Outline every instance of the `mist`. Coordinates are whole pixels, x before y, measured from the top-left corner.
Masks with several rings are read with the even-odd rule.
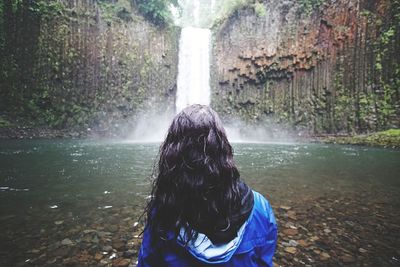
[[[161,113],[148,112],[140,115],[135,127],[132,132],[128,137],[128,142],[137,142],[144,143],[161,142],[165,139],[168,128],[172,120],[173,115],[169,113],[159,114]]]
[[[270,122],[263,124],[259,124],[259,125],[247,123],[238,119],[223,123],[228,139],[231,143],[291,143],[295,142],[293,131],[275,123]],[[163,142],[173,118],[173,114],[163,114],[152,112],[148,112],[138,116],[139,118],[131,134],[128,135],[127,142],[142,143],[154,143]]]
[[[238,119],[237,119],[232,122],[225,124],[225,128],[227,135],[229,141],[236,143],[291,143],[296,142],[292,131],[280,125],[274,123],[258,124],[252,124],[244,122]]]

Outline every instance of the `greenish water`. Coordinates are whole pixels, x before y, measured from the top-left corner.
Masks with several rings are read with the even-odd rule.
[[[0,264],[42,265],[65,264],[84,250],[93,258],[97,251],[103,253],[104,259],[113,260],[111,255],[104,252],[106,243],[114,244],[118,238],[126,241],[134,237],[126,237],[138,220],[149,193],[150,179],[159,144],[147,144],[118,142],[62,140],[0,140]],[[346,254],[352,255],[356,262],[392,265],[398,264],[399,255],[400,205],[400,151],[361,147],[308,144],[242,144],[234,144],[236,162],[243,178],[248,184],[268,198],[275,209],[281,229],[290,228],[300,229],[296,237],[279,236],[283,243],[286,239],[311,240],[313,236],[323,237],[327,234],[329,250],[339,250],[328,259],[332,264],[345,262],[341,257]],[[298,250],[294,257],[284,252],[285,247],[279,245],[276,261],[285,265],[297,264],[298,260],[315,265],[321,255],[312,246]],[[89,229],[93,229],[110,232],[109,238],[88,241],[82,232]],[[117,257],[124,255],[124,247],[115,249]],[[288,217],[287,209],[287,205],[295,214],[295,218]],[[66,238],[70,239],[74,244],[59,244]],[[382,220],[379,227],[369,222]],[[367,252],[356,252],[362,245]],[[347,247],[344,252],[338,247]],[[315,247],[320,250],[321,244]]]

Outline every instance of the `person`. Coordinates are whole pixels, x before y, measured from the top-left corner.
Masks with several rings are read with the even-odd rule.
[[[273,266],[272,262],[277,240],[277,224],[270,204],[262,195],[252,190],[243,182],[233,160],[233,150],[228,140],[219,116],[210,107],[196,104],[189,106],[176,115],[170,126],[165,140],[160,148],[157,176],[153,184],[151,199],[145,210],[147,221],[143,234],[143,238],[138,257],[138,266],[239,266]]]

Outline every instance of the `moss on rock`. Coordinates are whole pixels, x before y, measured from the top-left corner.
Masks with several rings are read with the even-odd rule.
[[[320,140],[325,143],[343,144],[354,145],[361,145],[381,147],[391,148],[395,148],[400,149],[400,129],[390,129],[388,130],[370,134],[349,136],[334,136],[324,137]]]

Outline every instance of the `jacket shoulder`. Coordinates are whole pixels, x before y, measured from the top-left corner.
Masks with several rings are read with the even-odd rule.
[[[259,193],[253,190],[254,200],[254,205],[253,209],[254,215],[263,217],[267,220],[275,224],[276,224],[275,216],[274,216],[272,208],[268,200],[263,196]]]
[[[247,223],[243,239],[238,249],[237,253],[244,253],[267,244],[276,242],[276,238],[277,228],[276,220],[271,206],[267,199],[257,192],[253,190],[254,200],[254,204],[252,212],[250,216]]]

